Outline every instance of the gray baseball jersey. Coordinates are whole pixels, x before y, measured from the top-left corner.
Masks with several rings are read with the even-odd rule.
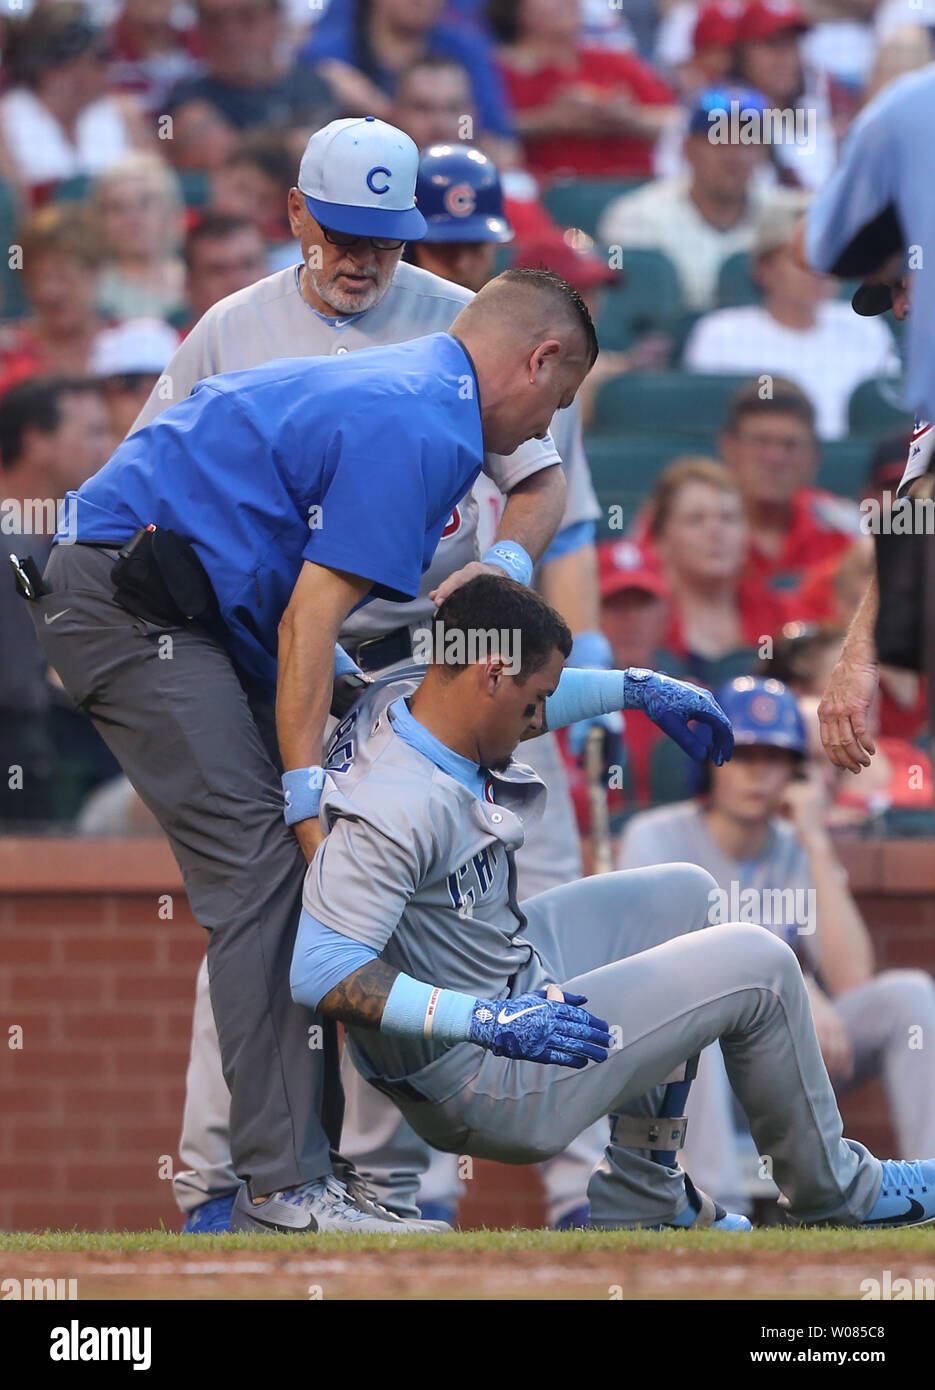
[[[535,771],[513,760],[504,771],[488,773],[485,802],[393,732],[393,704],[415,691],[422,675],[410,669],[367,690],[335,732],[325,765],[328,773],[320,814],[328,835],[306,874],[303,905],[320,922],[371,947],[391,965],[419,979],[482,997],[507,997],[511,978],[534,957],[533,947],[521,936],[526,920],[516,900],[514,853],[523,843],[524,831],[541,813],[547,791]],[[391,1078],[416,1071],[450,1049],[428,1040],[401,1039],[351,1029],[357,1063],[362,1052],[365,1074]],[[464,1057],[466,1071],[453,1079],[460,1084],[480,1061],[475,1049],[467,1048]]]
[[[135,432],[176,401],[186,398],[198,380],[215,374],[256,366],[284,356],[327,355],[402,342],[447,329],[473,295],[470,291],[401,261],[386,293],[379,303],[362,314],[329,318],[313,310],[303,298],[298,283],[299,265],[276,273],[218,302],[202,317],[180,345],[133,425]],[[451,574],[478,557],[477,504],[470,493],[452,514],[415,601],[399,604],[376,599],[351,615],[341,633],[342,641],[353,644],[404,626],[430,622],[435,608],[428,594]],[[488,455],[484,463],[499,489],[506,493],[528,476],[562,461],[551,439],[528,441],[509,456]]]
[[[693,800],[637,814],[627,823],[618,852],[617,867],[624,870],[686,861],[709,871],[723,895],[711,903],[710,922],[738,920],[755,922],[769,928],[795,948],[801,948],[814,969],[818,959],[813,880],[804,851],[792,825],[775,818],[770,823],[768,837],[762,853],[753,861],[738,861],[721,850],[708,832],[702,807]]]

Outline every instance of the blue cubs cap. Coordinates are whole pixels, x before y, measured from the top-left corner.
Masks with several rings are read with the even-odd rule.
[[[786,749],[804,759],[807,754],[807,738],[805,725],[796,698],[784,683],[774,678],[742,676],[722,685],[714,692],[715,698],[730,720],[737,746],[772,746]]]
[[[504,214],[503,194],[498,169],[482,151],[467,145],[443,143],[427,147],[420,156],[416,186],[416,200],[428,226],[423,240],[430,242],[488,242],[505,243],[514,240],[514,232]]]
[[[373,116],[335,120],[312,135],[301,160],[297,186],[304,196],[309,212],[323,226],[344,234],[408,240],[420,240],[425,232],[425,220],[415,204],[415,188],[419,157],[415,143],[402,131]]]
[[[689,134],[708,133],[711,127],[711,116],[716,113],[723,113],[729,118],[732,108],[732,102],[737,103],[738,116],[742,117],[745,112],[752,111],[763,114],[767,108],[767,101],[763,94],[751,88],[725,86],[705,90],[698,94],[690,108],[688,130]]]

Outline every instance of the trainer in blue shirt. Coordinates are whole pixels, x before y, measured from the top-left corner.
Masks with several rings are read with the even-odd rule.
[[[147,524],[174,530],[191,541],[212,582],[226,629],[228,650],[242,672],[273,689],[276,683],[277,629],[305,560],[371,581],[368,596],[400,601],[415,597],[449,515],[474,481],[483,463],[483,438],[477,388],[469,355],[455,336],[440,333],[406,343],[337,356],[275,360],[258,368],[207,378],[189,396],[123,442],[106,465],[69,498],[68,532],[57,537],[87,542],[124,541]]]

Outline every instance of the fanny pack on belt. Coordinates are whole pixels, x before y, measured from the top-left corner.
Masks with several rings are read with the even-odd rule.
[[[115,600],[130,613],[161,625],[211,624],[219,618],[219,604],[209,576],[190,542],[173,530],[150,525],[141,528],[121,550],[111,572],[115,590]]]

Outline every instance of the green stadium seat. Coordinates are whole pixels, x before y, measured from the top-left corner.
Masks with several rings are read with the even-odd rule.
[[[597,393],[592,431],[596,433],[716,435],[722,428],[730,402],[737,390],[751,380],[750,375],[688,373],[677,371],[630,372],[610,380],[600,387]]]
[[[23,292],[23,271],[9,267],[10,253],[6,252],[2,258],[2,281],[0,285],[0,312],[5,320],[23,318],[28,312],[28,305]],[[8,248],[17,245],[17,230],[20,221],[18,204],[12,186],[0,179],[0,245]]]
[[[601,539],[624,534],[651,491],[660,473],[675,459],[689,453],[700,453],[715,457],[713,437],[689,436],[618,435],[589,435],[584,442],[595,491],[601,508],[598,526]]]
[[[611,351],[625,350],[641,337],[653,331],[676,333],[685,313],[678,273],[669,258],[660,251],[627,249],[621,252],[620,260],[625,279],[621,287],[606,290],[597,325],[598,338],[603,349]]]
[[[92,180],[89,175],[76,175],[57,184],[50,196],[50,201],[85,201],[90,191]]]
[[[821,458],[816,486],[852,499],[858,499],[866,479],[874,442],[867,438],[852,438],[825,442],[821,445]]]
[[[206,172],[199,170],[188,170],[177,173],[184,203],[189,208],[201,209],[207,207],[210,200],[210,177]]]
[[[849,429],[851,434],[878,436],[912,428],[912,417],[899,402],[900,378],[881,378],[862,382],[852,393],[849,404]]]
[[[717,303],[719,307],[732,307],[745,306],[759,303],[762,297],[761,292],[752,275],[750,258],[748,252],[738,252],[727,258],[721,267],[718,280]]]
[[[556,181],[542,194],[542,200],[552,217],[560,226],[580,228],[592,237],[596,237],[598,223],[605,207],[615,198],[640,186],[646,180],[638,179],[605,179],[583,180],[574,179]]]

